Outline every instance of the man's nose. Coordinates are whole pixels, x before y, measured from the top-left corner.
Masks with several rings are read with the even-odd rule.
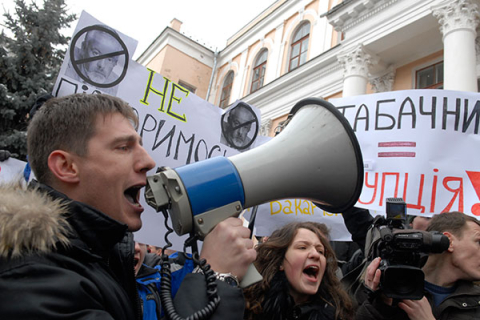
[[[104,60],[106,59],[99,59],[98,61],[97,59],[96,65],[98,69],[103,70],[105,66],[106,61]]]
[[[138,155],[138,160],[136,166],[136,170],[143,172],[146,172],[150,170],[155,167],[155,162],[152,157],[151,157],[143,146],[140,146],[141,149]]]

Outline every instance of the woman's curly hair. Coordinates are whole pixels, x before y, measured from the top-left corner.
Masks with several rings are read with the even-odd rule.
[[[332,305],[336,309],[335,314],[335,319],[352,319],[354,310],[352,301],[346,291],[342,288],[339,280],[336,275],[337,267],[337,263],[335,254],[327,238],[329,231],[325,224],[313,222],[292,222],[273,232],[266,242],[262,243],[257,246],[257,258],[255,262],[256,268],[263,277],[263,280],[245,289],[244,293],[246,300],[246,315],[245,319],[254,319],[263,313],[262,306],[264,302],[265,294],[269,290],[271,281],[282,265],[287,250],[293,241],[298,229],[303,228],[311,231],[317,235],[325,248],[326,269],[318,291],[311,299],[321,300]],[[328,297],[324,297],[325,293]]]

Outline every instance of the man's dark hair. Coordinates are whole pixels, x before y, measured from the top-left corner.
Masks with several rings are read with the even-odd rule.
[[[473,222],[480,226],[480,221],[473,217],[465,214],[461,212],[453,211],[434,215],[429,224],[427,231],[449,232],[453,234],[457,237],[461,238],[464,230],[468,221]]]
[[[119,98],[101,94],[75,94],[67,96],[49,99],[36,113],[29,125],[27,133],[27,144],[29,161],[37,180],[45,184],[50,184],[52,176],[48,166],[48,158],[54,150],[62,150],[74,153],[79,156],[85,156],[87,152],[87,144],[95,133],[95,124],[99,115],[105,116],[114,113],[120,113],[131,122],[134,127],[138,127],[138,119],[135,112],[128,103]]]

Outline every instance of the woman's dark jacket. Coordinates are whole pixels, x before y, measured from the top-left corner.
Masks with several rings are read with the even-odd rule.
[[[331,320],[335,319],[335,309],[332,303],[328,303],[320,298],[315,298],[314,300],[304,304],[296,305],[293,299],[289,293],[288,281],[283,271],[279,271],[273,278],[270,285],[270,289],[265,294],[265,299],[262,305],[262,314],[253,315],[253,319],[258,320]],[[323,293],[322,297],[329,297],[328,293]]]

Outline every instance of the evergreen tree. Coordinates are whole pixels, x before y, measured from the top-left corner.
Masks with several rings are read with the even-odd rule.
[[[69,39],[61,33],[62,29],[66,28],[76,19],[76,15],[67,13],[65,0],[43,0],[43,7],[39,7],[35,2],[27,4],[25,0],[15,0],[15,13],[4,12],[5,26],[9,32],[2,31],[0,35],[0,149],[6,149],[20,159],[25,160],[26,154],[26,131],[28,122],[29,112],[37,97],[51,92],[62,63]]]

